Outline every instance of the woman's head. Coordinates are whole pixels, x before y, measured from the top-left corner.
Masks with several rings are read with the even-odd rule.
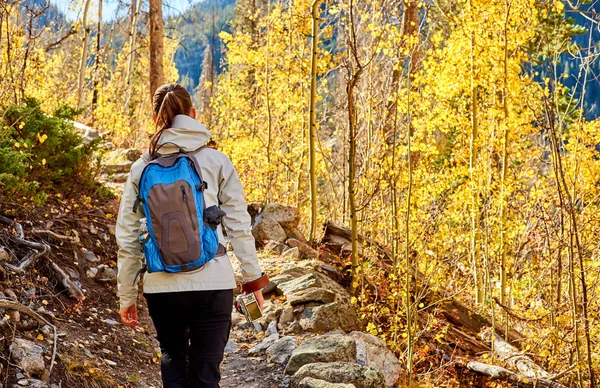
[[[193,107],[191,97],[189,93],[181,84],[172,83],[166,84],[158,88],[154,94],[153,99],[153,113],[152,118],[156,124],[157,130],[156,134],[152,138],[150,149],[150,153],[154,154],[160,137],[163,131],[172,126],[174,117],[181,114],[190,116],[195,119],[196,112]]]

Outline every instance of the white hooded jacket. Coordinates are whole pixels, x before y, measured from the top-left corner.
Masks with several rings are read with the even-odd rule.
[[[205,148],[195,154],[201,168],[203,178],[209,186],[204,192],[206,207],[217,205],[226,213],[223,223],[233,250],[240,263],[243,277],[246,282],[258,279],[261,275],[254,239],[251,233],[251,221],[244,198],[243,188],[237,173],[228,157],[217,150]],[[134,284],[136,275],[142,266],[143,255],[138,241],[140,221],[144,216],[142,206],[134,214],[133,206],[139,192],[138,186],[141,174],[147,162],[142,157],[133,164],[121,198],[116,228],[116,236],[118,247],[118,291],[121,309],[135,304],[138,294],[137,283]],[[223,255],[214,258],[201,268],[194,271],[171,274],[166,272],[146,273],[143,278],[143,293],[179,292],[186,291],[231,289],[235,288],[234,271],[227,255]],[[211,136],[206,127],[187,115],[179,115],[174,118],[172,128],[164,130],[158,144],[165,144],[159,149],[159,154],[170,154],[178,151],[170,142],[187,151],[194,151],[206,144]],[[218,232],[220,244],[226,245],[222,230],[219,225]]]

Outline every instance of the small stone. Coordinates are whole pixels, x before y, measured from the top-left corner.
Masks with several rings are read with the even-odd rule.
[[[113,361],[106,359],[104,359],[104,361],[107,365],[112,366],[117,366],[117,363]]]
[[[113,268],[105,267],[101,273],[96,277],[96,281],[102,283],[115,283],[116,285],[117,277],[117,273]]]
[[[279,335],[280,334],[276,333],[263,339],[263,341],[252,348],[248,351],[248,355],[253,356],[257,355],[269,348],[273,343],[279,339]]]
[[[86,250],[83,251],[83,252],[86,259],[89,262],[95,263],[100,261],[101,260],[97,258],[93,252]]]
[[[104,355],[105,354],[109,355],[113,353],[111,350],[104,348],[103,347],[101,351]]]
[[[235,353],[238,351],[238,346],[235,342],[230,339],[227,343],[225,347],[224,353],[226,354]]]
[[[29,385],[29,381],[26,379],[22,379],[17,382],[17,384],[20,386],[27,386]]]
[[[104,319],[103,322],[110,325],[119,325],[119,322],[115,321],[117,320],[109,319]]]
[[[25,375],[21,372],[17,372],[16,375],[17,380],[24,379],[25,377]]]
[[[265,332],[265,336],[270,336],[278,333],[277,328],[277,322],[275,321],[271,321],[268,326],[266,331]]]
[[[255,321],[253,322],[252,323],[253,327],[255,332],[258,333],[263,332],[263,329],[260,323]]]
[[[288,306],[284,308],[282,313],[279,319],[279,323],[278,328],[282,329],[287,325],[293,321],[294,317],[294,309],[290,306]]]
[[[80,277],[80,275],[78,271],[70,267],[65,267],[65,270],[71,279],[79,279]]]
[[[4,247],[0,247],[0,262],[6,262],[11,260],[11,257]]]

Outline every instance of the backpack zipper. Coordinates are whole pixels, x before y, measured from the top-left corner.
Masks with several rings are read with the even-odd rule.
[[[185,202],[190,218],[190,222],[191,220],[193,230],[196,231],[196,226],[194,222],[194,217],[192,216],[192,212],[188,202],[188,198],[186,193],[184,185],[181,185],[181,188],[183,200]]]

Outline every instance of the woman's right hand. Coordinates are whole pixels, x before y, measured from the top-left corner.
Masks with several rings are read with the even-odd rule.
[[[130,306],[125,308],[121,308],[120,312],[119,312],[121,319],[122,323],[134,329],[134,331],[139,323],[137,313],[137,309],[136,304],[134,304]]]

